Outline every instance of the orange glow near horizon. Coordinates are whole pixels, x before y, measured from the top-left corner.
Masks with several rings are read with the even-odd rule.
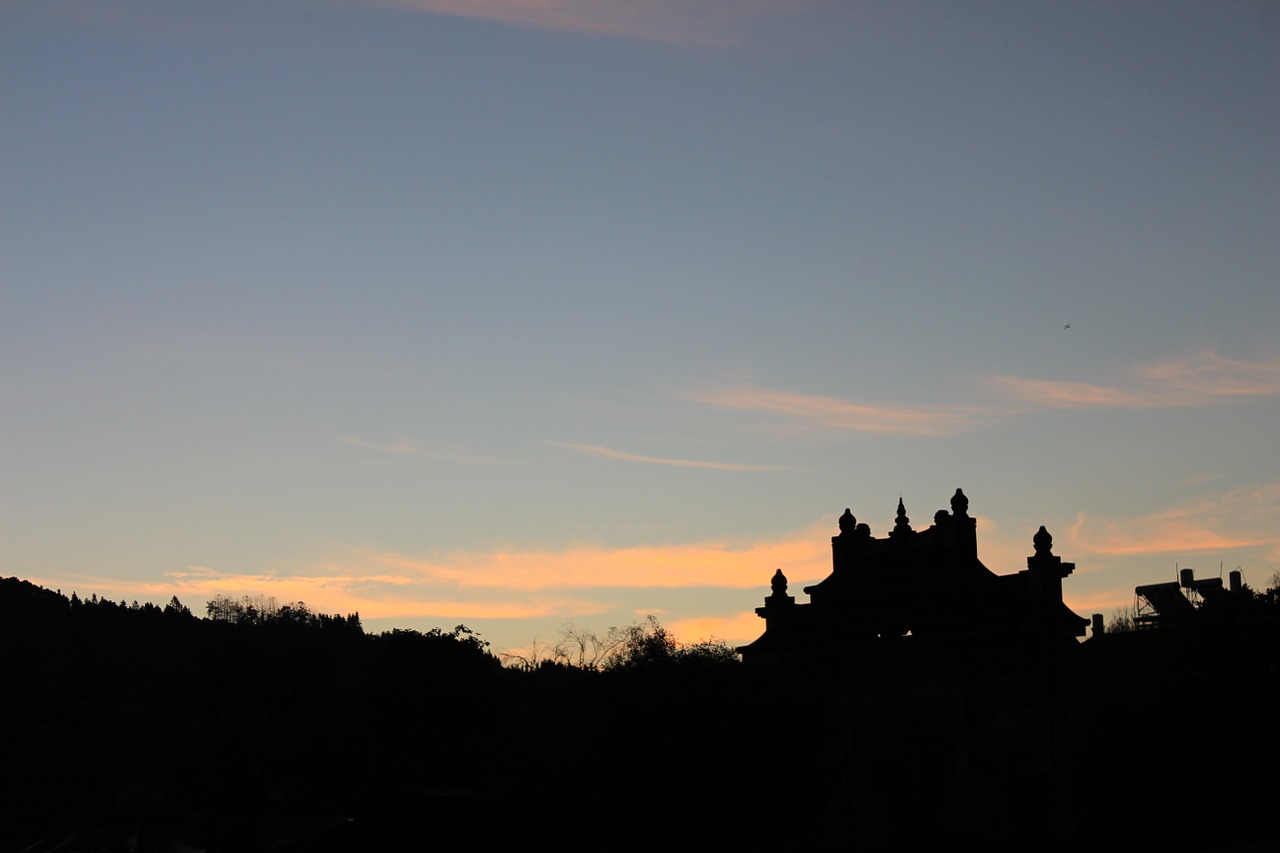
[[[673,621],[668,627],[680,641],[686,643],[713,640],[723,641],[731,645],[747,643],[759,637],[765,627],[765,621],[751,610],[732,617],[705,617]]]
[[[300,601],[320,613],[359,613],[364,619],[391,620],[429,619],[451,624],[472,620],[558,620],[561,624],[606,614],[618,621],[620,612],[643,616],[634,603],[636,593],[659,602],[679,589],[757,590],[763,600],[774,570],[781,568],[790,580],[792,594],[802,599],[802,587],[827,576],[831,570],[829,538],[836,530],[835,518],[829,516],[800,531],[753,542],[720,542],[612,548],[585,544],[565,548],[450,553],[426,556],[376,551],[353,551],[340,558],[290,572],[237,572],[197,566],[168,573],[163,581],[135,582],[85,575],[29,579],[42,585],[122,600],[149,600],[163,605],[172,595],[194,607],[215,596],[266,595],[282,603]],[[1133,518],[1100,520],[1082,515],[1055,535],[1055,553],[1079,565],[1079,574],[1095,578],[1081,591],[1076,583],[1063,588],[1068,605],[1085,615],[1129,605],[1130,590],[1098,589],[1096,585],[1127,560],[1146,554],[1191,554],[1250,547],[1275,545],[1263,535],[1280,516],[1279,480]],[[672,606],[668,628],[684,643],[713,637],[737,644],[757,637],[764,624],[749,610],[730,617],[702,615]],[[1032,550],[1033,529],[1006,531],[990,518],[978,517],[980,560],[997,575],[1021,571]]]
[[[816,529],[774,541],[762,541],[740,546],[722,542],[666,546],[645,546],[612,549],[587,545],[563,551],[508,551],[492,553],[456,553],[439,558],[423,559],[393,553],[372,555],[372,559],[407,576],[414,583],[443,583],[465,587],[496,587],[527,590],[554,588],[599,588],[710,587],[749,588],[766,585],[773,569],[782,566],[799,577],[822,577],[829,570],[830,546]],[[821,525],[823,532],[834,526],[827,522]]]
[[[581,546],[559,551],[545,550],[455,553],[430,559],[393,553],[369,552],[300,573],[238,572],[196,567],[166,574],[166,582],[134,582],[84,575],[73,576],[89,592],[119,600],[145,599],[162,603],[172,595],[189,604],[217,596],[266,595],[282,603],[301,601],[314,611],[328,613],[360,613],[363,618],[514,619],[593,616],[611,609],[609,590],[697,587],[767,590],[773,571],[780,567],[798,583],[825,576],[831,566],[828,538],[835,522],[827,518],[807,530],[775,539],[737,545],[722,542],[624,548]],[[66,587],[67,580],[31,578],[32,582]]]

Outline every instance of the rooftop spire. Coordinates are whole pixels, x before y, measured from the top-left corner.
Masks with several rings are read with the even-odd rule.
[[[900,497],[897,509],[896,522],[894,528],[889,535],[893,538],[898,538],[909,534],[913,532],[909,523],[910,520],[906,514],[905,506],[902,498]]]

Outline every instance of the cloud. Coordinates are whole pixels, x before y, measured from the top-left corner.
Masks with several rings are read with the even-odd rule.
[[[550,443],[586,454],[619,460],[671,466],[730,471],[753,472],[769,471],[780,472],[793,472],[799,470],[791,467],[736,463],[727,463],[646,456],[593,445],[552,442]]]
[[[1280,557],[1280,480],[1271,483],[1210,496],[1185,505],[1130,518],[1118,519],[1092,519],[1081,513],[1068,531],[1072,549],[1106,555],[1126,555],[1172,553],[1186,554],[1254,547],[1269,547]]]
[[[501,464],[499,460],[460,452],[449,452],[431,451],[421,448],[414,441],[402,440],[387,444],[382,444],[351,436],[338,436],[342,442],[392,456],[406,456],[418,459],[438,461],[458,461],[479,464]]]
[[[741,544],[714,542],[682,545],[617,548],[582,546],[559,550],[506,551],[481,553],[466,552],[427,558],[390,553],[372,554],[367,560],[421,583],[455,586],[464,589],[501,589],[516,590],[710,587],[743,589],[766,586],[774,569],[781,567],[798,578],[820,578],[829,571],[830,551],[823,539],[835,525],[832,519],[806,531],[777,539]]]
[[[1096,613],[1102,613],[1108,622],[1115,610],[1132,606],[1135,598],[1133,586],[1121,588],[1114,588],[1086,594],[1073,594],[1064,589],[1064,600],[1073,611],[1087,618]]]
[[[915,406],[857,403],[836,397],[804,394],[743,384],[728,389],[686,392],[683,396],[694,401],[720,407],[770,413],[835,429],[854,431],[916,435],[949,435],[975,428],[985,418],[991,416],[992,410],[961,406]]]
[[[1221,479],[1223,475],[1220,473],[1203,473],[1205,474],[1193,475],[1178,481],[1176,485],[1183,487],[1195,486]]]
[[[752,610],[729,617],[704,617],[674,621],[666,627],[682,642],[695,642],[714,639],[724,641],[732,645],[745,644],[758,638],[764,632],[765,622]]]
[[[1203,351],[1193,356],[1171,359],[1133,368],[1126,382],[1114,385],[1100,385],[1082,382],[1027,379],[1006,375],[993,377],[988,381],[995,390],[1018,400],[1049,408],[1070,409],[1092,409],[1115,408],[1139,409],[1213,405],[1232,398],[1266,396],[1280,394],[1280,358],[1251,362],[1223,358],[1210,351]]]
[[[1216,405],[1234,399],[1280,394],[1280,357],[1251,362],[1228,359],[1206,350],[1189,357],[1172,358],[1130,369],[1122,382],[1108,384],[999,375],[987,378],[985,384],[997,397],[985,405],[919,405],[855,401],[833,396],[808,394],[741,383],[727,388],[697,389],[680,393],[683,398],[711,406],[777,415],[808,425],[850,432],[927,436],[955,435],[1040,409],[1140,409]]]
[[[1176,388],[1192,394],[1200,394],[1211,397],[1256,396],[1280,394],[1280,357],[1258,362],[1249,362],[1223,358],[1210,351],[1203,351],[1193,357],[1174,359],[1139,368],[1139,375],[1151,381],[1163,383],[1171,388]]]
[[[1101,386],[1080,382],[1023,379],[1012,376],[996,376],[989,381],[997,390],[1019,400],[1050,408],[1148,408],[1180,404],[1171,401],[1167,396],[1121,388]]]
[[[446,15],[478,18],[521,27],[653,41],[721,46],[741,44],[752,26],[811,4],[811,0],[371,0],[381,4]]]
[[[364,619],[431,618],[451,622],[473,619],[571,618],[601,614],[617,608],[614,600],[623,590],[728,589],[760,589],[763,596],[774,570],[780,567],[798,584],[818,580],[830,571],[830,550],[824,539],[836,525],[832,517],[809,529],[772,540],[741,543],[711,542],[682,545],[611,548],[584,545],[565,548],[452,553],[434,556],[408,555],[391,552],[354,552],[337,561],[294,572],[238,571],[196,566],[168,573],[160,581],[129,581],[80,575],[30,580],[51,587],[67,587],[119,599],[147,599],[164,603],[173,594],[191,605],[219,595],[265,594],[281,602],[301,601],[314,611],[329,613],[360,613]]]
[[[85,582],[92,591],[107,598],[128,600],[140,598],[163,601],[175,595],[198,611],[198,603],[222,594],[236,598],[248,594],[274,597],[280,604],[302,600],[312,611],[327,613],[359,613],[365,619],[405,619],[432,618],[450,621],[469,619],[523,619],[552,616],[586,616],[604,612],[604,606],[566,591],[549,591],[541,595],[474,594],[453,585],[429,585],[410,575],[350,572],[322,567],[303,574],[220,571],[206,567],[189,567],[184,571],[167,573],[161,582],[134,582],[80,575],[55,581],[64,586],[68,580]],[[33,582],[47,585],[54,582],[33,578]]]

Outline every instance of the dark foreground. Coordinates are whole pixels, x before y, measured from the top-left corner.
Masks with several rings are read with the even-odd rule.
[[[11,578],[1,581],[0,850],[364,850],[465,845],[478,850],[535,844],[612,849],[833,850],[972,843],[989,849],[1163,847],[1175,849],[1275,848],[1278,743],[1276,621],[1270,613],[1186,634],[1148,632],[1104,636],[1071,650],[1068,696],[1048,743],[1026,742],[1007,707],[989,716],[906,702],[898,718],[857,722],[857,677],[847,672],[815,676],[748,669],[724,653],[680,654],[658,642],[600,672],[550,664],[521,671],[503,667],[469,631],[365,635],[356,620],[297,612],[238,622],[196,618],[178,606],[164,609],[75,601]],[[957,763],[957,749],[981,759]]]

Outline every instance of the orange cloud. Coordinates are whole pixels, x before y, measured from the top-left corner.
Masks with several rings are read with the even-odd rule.
[[[709,617],[681,620],[671,623],[668,627],[680,642],[686,643],[712,639],[721,640],[731,645],[744,645],[756,639],[764,632],[765,621],[751,610],[732,617],[723,618]]]
[[[363,618],[431,618],[444,620],[487,619],[570,618],[601,614],[616,608],[609,590],[666,589],[705,587],[767,590],[773,571],[781,566],[797,585],[819,579],[829,572],[830,552],[823,539],[834,527],[834,519],[828,519],[811,529],[777,539],[742,544],[718,543],[622,548],[580,546],[557,550],[461,552],[431,558],[373,551],[349,556],[336,563],[311,567],[302,572],[236,572],[196,566],[166,574],[162,580],[138,582],[82,575],[29,579],[51,588],[78,589],[117,599],[164,601],[174,594],[195,610],[215,595],[263,594],[283,603],[302,600],[313,611],[327,613],[360,613]]]
[[[1080,382],[1024,379],[1012,376],[997,376],[988,381],[999,391],[1020,400],[1051,408],[1145,408],[1186,404],[1180,401],[1176,403],[1167,395],[1096,385]]]
[[[1258,362],[1248,362],[1223,358],[1209,351],[1203,351],[1195,356],[1181,359],[1174,359],[1140,368],[1138,374],[1144,378],[1195,394],[1214,397],[1231,396],[1258,396],[1280,394],[1280,357]]]
[[[1064,590],[1064,602],[1073,612],[1090,619],[1093,614],[1103,614],[1105,624],[1111,624],[1113,616],[1117,610],[1127,610],[1135,604],[1135,595],[1132,587],[1105,590],[1083,595],[1071,594]],[[1093,636],[1091,627],[1088,636]]]
[[[587,454],[613,459],[663,465],[717,470],[751,472],[768,471],[795,471],[800,470],[790,467],[735,463],[727,463],[645,456],[593,445],[558,443],[553,441],[553,444]]]
[[[985,383],[1002,397],[1041,407],[1060,409],[1142,409],[1208,405],[1234,398],[1280,394],[1280,357],[1253,362],[1223,358],[1208,350],[1190,357],[1175,358],[1131,369],[1127,381],[1115,384],[1025,378],[1009,375],[989,377]],[[836,430],[907,435],[951,435],[975,429],[996,421],[1032,411],[1026,407],[999,401],[985,406],[862,403],[832,396],[803,394],[744,383],[730,388],[686,391],[680,396],[707,405],[779,415],[800,422]]]
[[[1251,362],[1223,358],[1210,351],[1204,351],[1194,356],[1168,360],[1134,368],[1130,382],[1124,385],[1098,385],[1081,382],[1025,379],[1013,376],[996,376],[988,381],[994,388],[1017,399],[1051,408],[1081,409],[1094,408],[1162,408],[1217,404],[1226,398],[1280,394],[1280,358]]]
[[[750,26],[809,4],[808,0],[631,0],[472,0],[373,0],[383,4],[441,14],[478,18],[524,27],[655,41],[711,45],[730,45],[742,43]]]
[[[1257,487],[1237,490],[1182,506],[1128,519],[1094,520],[1081,514],[1067,533],[1074,548],[1099,554],[1120,555],[1217,551],[1246,547],[1269,546],[1280,553],[1277,533],[1280,529],[1280,480]]]
[[[90,592],[112,599],[164,601],[174,595],[198,612],[203,602],[221,594],[235,598],[248,594],[268,596],[283,604],[301,600],[314,612],[347,614],[358,611],[363,618],[514,619],[554,616],[587,616],[605,612],[605,605],[563,592],[535,596],[519,595],[505,601],[501,595],[469,596],[461,590],[424,586],[413,578],[381,574],[312,573],[304,575],[222,572],[202,567],[191,567],[188,571],[168,573],[162,582],[139,582],[79,575],[62,580],[31,578],[32,582],[47,586],[66,586],[68,580],[83,582],[86,596]]]
[[[776,540],[737,545],[720,542],[685,545],[614,548],[584,546],[558,551],[510,551],[487,553],[457,553],[440,557],[422,558],[389,553],[371,555],[371,560],[411,577],[418,583],[441,583],[466,588],[498,588],[532,590],[555,588],[601,588],[710,587],[745,588],[766,586],[773,570],[780,567],[797,578],[820,578],[829,572],[830,549],[823,541],[823,532],[829,534],[834,525],[830,520],[813,529]]]
[[[993,412],[973,407],[951,406],[910,406],[857,403],[835,397],[803,394],[748,385],[740,385],[729,390],[687,392],[686,398],[705,404],[729,408],[772,413],[841,430],[918,435],[948,435],[974,428]]]

